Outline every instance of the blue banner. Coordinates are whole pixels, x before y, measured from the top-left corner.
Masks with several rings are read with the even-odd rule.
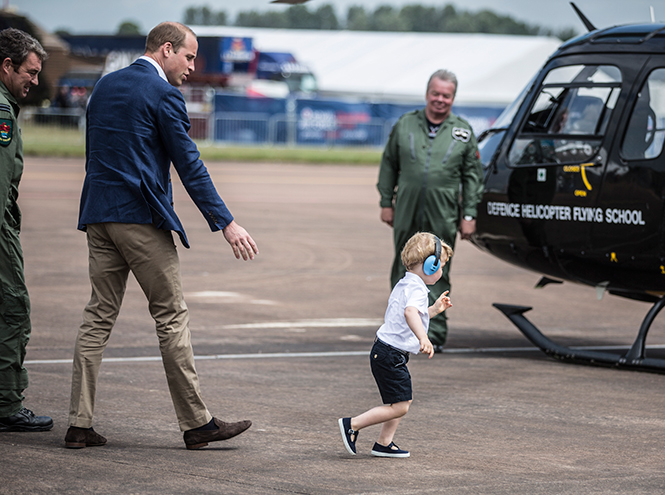
[[[215,100],[216,139],[221,141],[251,143],[318,145],[367,146],[381,147],[385,145],[391,129],[400,116],[409,111],[422,108],[423,104],[374,103],[339,99],[315,98],[296,98],[290,99],[255,97],[218,93]],[[453,112],[468,120],[477,135],[489,127],[503,111],[503,107],[478,107],[454,106]]]
[[[372,117],[371,104],[347,102],[336,100],[314,99],[297,99],[296,104],[297,126],[297,142],[301,144],[324,144],[331,143],[347,145],[373,145],[377,146],[381,144],[383,133],[383,122],[373,121]]]

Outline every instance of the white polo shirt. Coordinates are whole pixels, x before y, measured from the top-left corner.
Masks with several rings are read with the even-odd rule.
[[[407,272],[403,278],[396,284],[390,296],[384,319],[384,324],[377,330],[377,337],[385,343],[402,350],[415,354],[420,351],[420,341],[406,323],[405,310],[408,306],[415,307],[419,312],[425,331],[429,325],[428,300],[429,290],[422,279],[414,273]]]

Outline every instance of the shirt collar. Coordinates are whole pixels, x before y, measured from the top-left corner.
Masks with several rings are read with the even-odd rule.
[[[160,77],[167,82],[168,82],[168,80],[164,71],[160,65],[153,59],[150,57],[144,55],[140,57],[139,58],[147,61],[153,65],[157,70]]]
[[[411,283],[416,283],[421,285],[425,287],[429,293],[429,288],[427,288],[427,286],[420,276],[412,272],[407,271],[404,278],[408,279]]]

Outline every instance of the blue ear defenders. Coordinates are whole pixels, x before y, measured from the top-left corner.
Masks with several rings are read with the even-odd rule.
[[[423,266],[423,272],[427,275],[432,275],[437,272],[440,267],[440,261],[442,248],[440,239],[435,236],[435,254],[431,255],[424,261]]]

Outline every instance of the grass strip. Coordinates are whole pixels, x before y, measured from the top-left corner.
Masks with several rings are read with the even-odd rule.
[[[333,164],[347,164],[376,165],[380,162],[382,150],[375,148],[347,147],[288,147],[255,145],[257,146],[217,145],[206,142],[197,142],[203,161],[233,161],[287,163]],[[22,134],[24,146],[24,154],[30,156],[69,158],[85,158],[85,143],[84,132],[76,128],[64,128],[56,126],[30,124],[22,126]]]

